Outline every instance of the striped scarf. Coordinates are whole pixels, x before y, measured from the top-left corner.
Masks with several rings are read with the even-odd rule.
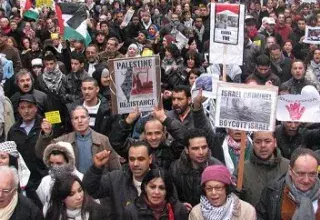
[[[202,195],[200,199],[200,205],[202,214],[205,220],[231,220],[233,215],[233,212],[237,205],[235,204],[240,201],[239,200],[234,194],[230,194],[227,198],[226,203],[220,207],[216,207],[212,206],[210,202],[206,197]]]

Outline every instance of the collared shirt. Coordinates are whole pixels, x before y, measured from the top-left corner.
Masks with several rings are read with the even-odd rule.
[[[96,63],[89,63],[88,67],[88,71],[87,72],[90,77],[92,77],[92,75],[95,70],[95,65],[98,63],[94,62]]]
[[[28,135],[31,130],[33,127],[35,123],[35,119],[29,123],[25,123],[24,120],[20,126],[21,129],[22,127],[25,131],[27,135]]]

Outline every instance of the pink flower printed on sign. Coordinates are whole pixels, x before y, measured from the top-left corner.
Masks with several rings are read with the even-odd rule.
[[[301,104],[299,103],[292,103],[288,105],[286,105],[286,109],[290,112],[289,113],[291,120],[299,120],[302,116],[305,110],[305,107],[301,106]]]

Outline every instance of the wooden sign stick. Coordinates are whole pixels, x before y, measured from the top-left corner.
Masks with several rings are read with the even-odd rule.
[[[237,184],[237,188],[239,191],[242,190],[243,182],[244,164],[245,157],[246,139],[246,133],[245,131],[241,131],[241,139],[240,152],[240,156],[238,166],[238,175]]]

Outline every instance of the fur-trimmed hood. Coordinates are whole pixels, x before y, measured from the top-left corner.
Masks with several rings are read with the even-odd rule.
[[[49,155],[50,155],[52,151],[56,150],[65,153],[65,154],[68,159],[68,165],[71,167],[75,168],[75,156],[73,148],[71,144],[67,142],[59,142],[55,143],[48,145],[44,151],[43,158],[43,160],[47,167],[49,167],[50,166],[49,161]]]

